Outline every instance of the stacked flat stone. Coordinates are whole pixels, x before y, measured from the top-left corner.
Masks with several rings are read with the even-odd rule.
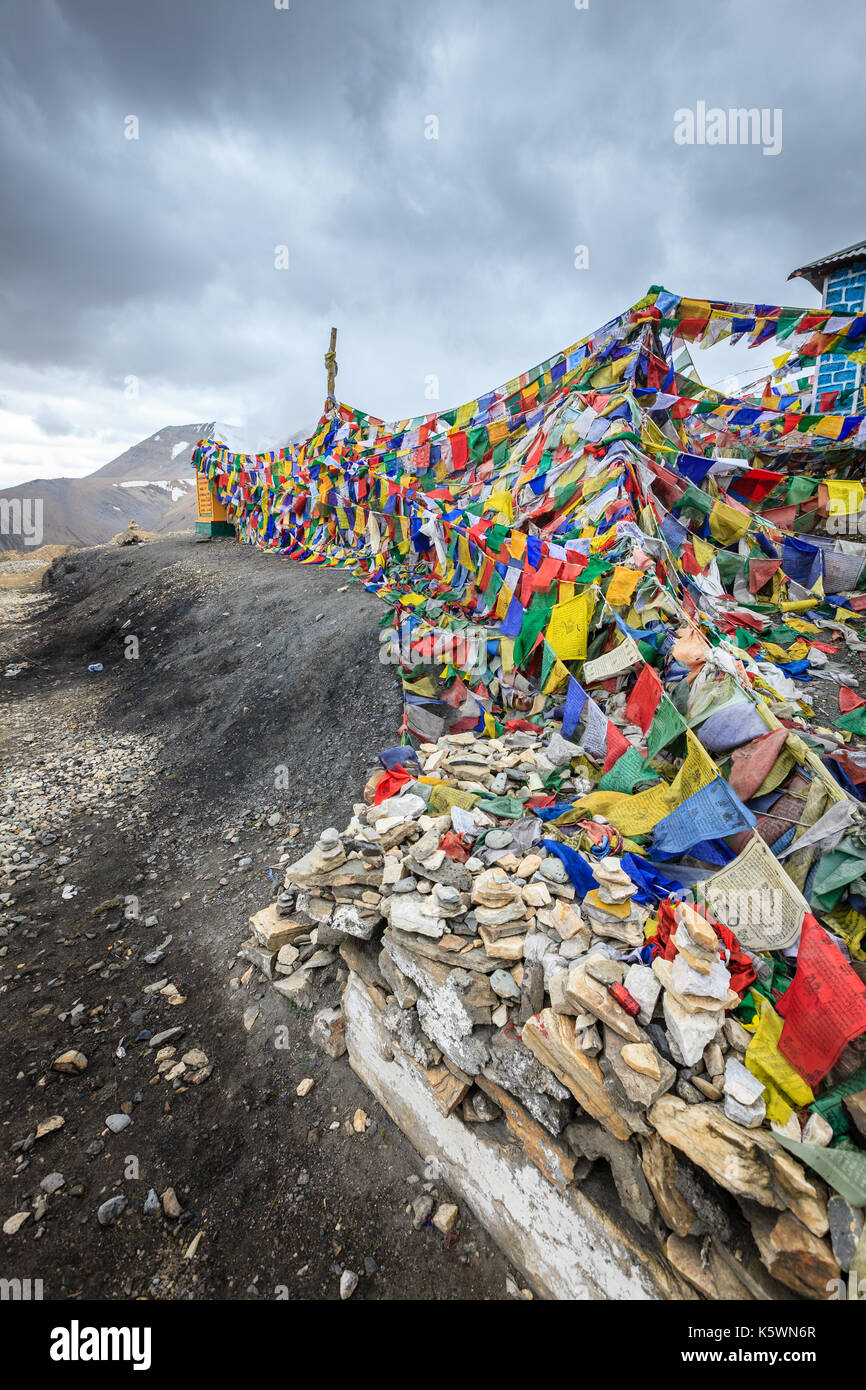
[[[312,1007],[317,981],[334,977],[316,969],[337,959],[365,985],[393,1042],[422,1069],[443,1112],[471,1125],[506,1123],[501,1135],[535,1125],[578,1182],[600,1155],[608,1158],[619,1198],[632,1218],[653,1231],[668,1226],[681,1240],[685,1227],[665,1195],[680,1147],[722,1186],[731,1186],[738,1134],[754,1133],[765,1118],[763,1088],[743,1063],[750,1035],[726,1012],[738,1004],[714,930],[687,904],[677,905],[672,961],[658,955],[650,966],[639,957],[651,908],[637,902],[638,888],[616,855],[583,855],[598,887],[580,898],[562,859],[540,842],[553,837],[539,817],[517,805],[546,790],[545,777],[564,771],[556,799],[579,798],[590,786],[572,766],[584,751],[555,732],[547,742],[521,731],[490,740],[456,733],[420,747],[418,774],[380,804],[374,801],[383,771],[373,772],[345,830],[325,829],[311,851],[286,867],[285,885],[274,907],[256,915],[247,952],[290,1000]],[[692,1227],[697,1232],[714,1200],[704,1192]],[[781,1182],[770,1205],[794,1202]],[[510,818],[496,814],[497,797],[509,797]],[[327,1034],[333,1037],[335,1020],[330,1010]],[[765,1129],[761,1143],[776,1143]]]

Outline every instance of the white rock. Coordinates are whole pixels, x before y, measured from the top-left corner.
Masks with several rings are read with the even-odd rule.
[[[11,1235],[16,1234],[21,1227],[29,1218],[31,1214],[29,1211],[23,1211],[15,1214],[4,1222],[2,1229],[4,1234]]]
[[[389,918],[393,928],[435,938],[442,937],[446,928],[446,921],[438,915],[437,904],[431,898],[431,904],[435,915],[431,915],[425,895],[417,892],[396,894],[391,898],[389,908]]]
[[[730,987],[730,974],[726,967],[719,961],[714,962],[707,975],[697,971],[687,964],[682,954],[678,953],[673,962],[672,971],[672,985],[679,995],[692,995],[722,1000],[727,998]]]
[[[379,816],[401,820],[416,819],[426,812],[426,803],[422,797],[413,793],[405,793],[387,799],[379,804],[377,808]],[[379,828],[377,819],[376,828]]]
[[[757,1078],[736,1058],[729,1058],[726,1063],[725,1070],[724,1093],[743,1106],[750,1107],[763,1095],[764,1087],[763,1083]]]
[[[553,768],[557,768],[569,765],[573,758],[579,757],[582,751],[579,746],[565,739],[557,730],[551,736],[550,742],[544,750],[544,756]]]
[[[669,993],[665,992],[663,1003],[665,1023],[672,1043],[684,1066],[695,1066],[701,1059],[705,1048],[716,1035],[717,1020],[714,1014],[706,1011],[691,1013],[678,1003]]]
[[[762,1097],[750,1105],[743,1105],[731,1095],[726,1093],[724,1099],[724,1111],[727,1117],[735,1122],[748,1128],[757,1128],[762,1124],[766,1114],[766,1105]]]
[[[451,1203],[441,1203],[432,1218],[432,1223],[442,1234],[447,1235],[454,1227],[458,1214],[458,1207]]]
[[[802,1132],[802,1143],[824,1147],[828,1146],[833,1138],[834,1132],[830,1124],[817,1112],[813,1112],[807,1120]]]
[[[771,1120],[770,1127],[773,1132],[779,1134],[783,1134],[793,1139],[798,1142],[801,1142],[801,1129],[800,1124],[795,1112],[791,1111],[783,1125]]]
[[[651,1021],[661,988],[661,984],[649,967],[636,962],[629,967],[624,980],[624,986],[641,1007],[639,1021],[645,1025]]]

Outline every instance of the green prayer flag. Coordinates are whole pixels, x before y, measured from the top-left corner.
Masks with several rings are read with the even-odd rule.
[[[479,808],[486,813],[503,818],[508,818],[516,820],[521,819],[526,813],[523,803],[518,799],[504,795],[482,799],[478,804]]]
[[[598,790],[609,790],[631,794],[637,784],[647,781],[659,781],[660,779],[637,748],[631,746],[617,760],[611,769],[602,776],[598,784]]]
[[[866,736],[866,706],[861,706],[842,715],[834,720],[835,727],[852,732],[859,736]]]
[[[866,1062],[854,1074],[827,1091],[813,1103],[809,1110],[819,1113],[831,1126],[837,1138],[850,1134],[850,1122],[843,1105],[843,1098],[866,1088]]]
[[[532,648],[538,635],[548,620],[548,611],[540,606],[538,609],[527,611],[524,616],[520,631],[514,645],[514,664],[519,665],[525,660]]]
[[[687,724],[670,700],[663,695],[651,724],[647,740],[648,757],[651,760],[677,737],[686,731]]]
[[[576,584],[586,584],[594,581],[601,575],[608,571],[611,567],[610,562],[605,560],[599,556],[593,556],[576,578]]]
[[[798,1142],[784,1134],[776,1134],[777,1141],[785,1148],[817,1173],[848,1202],[857,1208],[866,1205],[866,1152],[859,1149],[848,1139],[844,1139],[830,1148]]]
[[[541,676],[541,686],[543,690],[556,662],[556,653],[550,644],[544,640],[543,645]]]
[[[809,499],[816,493],[820,481],[803,475],[794,475],[788,478],[786,493],[787,504],[796,504]]]

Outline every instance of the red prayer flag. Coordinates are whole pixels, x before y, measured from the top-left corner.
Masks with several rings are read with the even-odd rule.
[[[779,1041],[779,1051],[813,1089],[834,1064],[849,1041],[866,1031],[866,987],[828,935],[808,912],[804,918],[794,978],[788,989],[777,1001],[776,1008],[785,1021]]]
[[[838,700],[840,712],[844,714],[862,706],[866,705],[866,701],[852,690],[845,686],[840,686]]]
[[[733,751],[728,779],[729,784],[741,801],[749,801],[759,789],[784,749],[789,731],[783,727],[764,734]]]
[[[765,559],[749,559],[749,586],[751,594],[755,594],[768,583],[776,572],[781,566],[781,561],[777,559],[763,558]]]
[[[648,731],[662,697],[662,688],[660,680],[653,668],[647,664],[641,672],[628,698],[625,708],[625,713],[628,720],[639,727],[645,735]]]
[[[468,445],[466,433],[460,430],[449,433],[452,451],[452,461],[455,468],[459,468],[465,465],[468,457]]]
[[[404,766],[398,766],[389,771],[385,771],[377,784],[374,796],[374,804],[378,805],[392,796],[398,794],[402,786],[408,781],[412,780],[411,775]]]
[[[783,474],[758,468],[753,468],[737,476],[730,484],[729,491],[756,503],[760,503],[785,478]]]
[[[630,744],[621,731],[612,721],[608,719],[607,730],[606,757],[603,768],[603,772],[608,772],[614,765],[620,756],[629,749]]]

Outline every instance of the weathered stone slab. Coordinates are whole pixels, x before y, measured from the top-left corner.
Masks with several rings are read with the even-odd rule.
[[[573,1186],[563,1191],[550,1182],[516,1145],[503,1146],[484,1124],[467,1126],[455,1115],[444,1117],[417,1067],[394,1046],[361,983],[351,976],[343,998],[350,1063],[421,1155],[435,1154],[449,1187],[471,1209],[541,1298],[565,1300],[669,1300],[695,1297],[690,1287],[672,1272],[666,1262],[619,1226],[615,1217]]]
[[[522,1032],[522,1039],[543,1064],[567,1087],[583,1109],[600,1121],[619,1139],[626,1140],[631,1132],[626,1119],[618,1112],[606,1089],[604,1076],[596,1060],[583,1052],[575,1038],[574,1019],[547,1009],[528,1021]]]
[[[570,969],[565,991],[565,999],[573,1005],[577,1011],[583,1010],[588,1011],[623,1037],[625,1041],[638,1043],[641,1039],[640,1031],[634,1019],[621,1007],[604,986],[588,975],[584,964],[578,963]]]
[[[563,1189],[574,1179],[574,1159],[566,1147],[558,1142],[523,1109],[509,1092],[482,1075],[478,1075],[477,1084],[502,1109],[509,1129],[521,1145],[524,1152],[552,1183]]]
[[[604,1054],[630,1101],[645,1108],[651,1105],[674,1085],[677,1075],[676,1068],[659,1055],[650,1044],[645,1044],[654,1060],[658,1072],[655,1077],[637,1071],[627,1060],[629,1049],[640,1045],[626,1043],[620,1034],[610,1027],[604,1026]]]
[[[544,1066],[518,1036],[511,1036],[501,1031],[495,1031],[490,1038],[488,1059],[484,1068],[484,1076],[516,1097],[534,1119],[552,1134],[558,1135],[572,1114],[573,1103],[567,1089],[548,1068]]]
[[[662,1138],[688,1156],[723,1187],[738,1196],[781,1210],[789,1207],[814,1236],[821,1237],[828,1231],[827,1209],[818,1187],[810,1180],[802,1166],[786,1153],[772,1136],[761,1131],[747,1131],[727,1118],[720,1106],[707,1102],[688,1104],[676,1095],[662,1096],[648,1112],[647,1118]]]
[[[335,907],[330,918],[330,924],[333,929],[349,936],[364,940],[370,940],[381,920],[378,914],[363,912],[351,904],[342,904]]]
[[[413,1007],[417,1002],[419,991],[414,982],[399,969],[387,950],[384,948],[379,952],[378,967],[380,974],[395,997],[401,1008],[407,1009]]]
[[[275,952],[283,945],[292,943],[297,936],[307,933],[311,929],[290,918],[282,918],[278,914],[275,902],[250,917],[250,923],[254,939],[267,950]]]
[[[566,1128],[566,1137],[574,1152],[592,1161],[602,1158],[608,1163],[619,1198],[627,1212],[638,1224],[646,1226],[651,1222],[655,1209],[653,1199],[642,1170],[639,1154],[634,1141],[621,1142],[602,1125],[589,1120],[573,1123]]]
[[[680,1237],[687,1237],[695,1224],[694,1213],[676,1186],[676,1177],[679,1161],[673,1148],[656,1133],[652,1133],[639,1139],[641,1159],[644,1175],[666,1225]]]
[[[379,953],[376,945],[356,938],[343,936],[340,941],[339,953],[348,968],[362,977],[367,984],[371,984],[383,989],[388,989],[388,982],[383,976],[379,966]]]
[[[762,1262],[772,1277],[796,1293],[807,1298],[827,1300],[829,1282],[840,1277],[840,1268],[834,1256],[829,1241],[814,1236],[789,1210],[776,1217],[759,1208],[755,1208],[750,1216],[752,1230]]]
[[[470,1083],[462,1081],[455,1077],[447,1067],[424,1068],[419,1066],[419,1071],[430,1088],[436,1102],[443,1115],[450,1115],[468,1092]]]
[[[257,939],[253,938],[242,943],[238,953],[240,957],[250,962],[269,980],[273,980],[277,972],[276,967],[278,951],[261,944]]]
[[[388,927],[383,934],[383,944],[387,947],[389,942],[414,952],[415,954],[454,967],[454,953],[443,949],[439,943],[431,939],[402,932],[392,927]],[[461,968],[484,974],[491,974],[501,966],[502,962],[491,958],[482,947],[476,946],[460,953]]]
[[[361,858],[354,855],[348,858],[336,868],[329,870],[316,869],[312,851],[286,868],[285,884],[295,884],[308,888],[326,887],[335,888],[359,884],[371,888],[379,888],[382,874],[381,862],[376,865],[365,864]]]

